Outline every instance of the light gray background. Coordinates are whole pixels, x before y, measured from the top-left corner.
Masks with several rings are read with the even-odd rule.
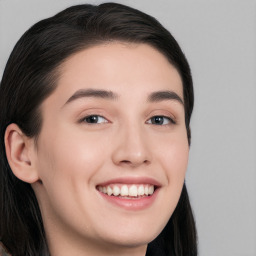
[[[187,176],[187,184],[196,218],[199,238],[199,251],[201,256],[256,256],[256,130],[256,1],[249,0],[241,1],[184,1],[160,0],[156,1],[142,0],[123,0],[117,2],[130,5],[154,16],[171,31],[180,44],[188,59],[192,69],[195,91],[195,107],[192,120],[192,142],[190,160]],[[32,24],[57,12],[71,5],[81,3],[100,3],[104,1],[38,0],[0,0],[0,78],[9,55],[14,45],[19,38]]]

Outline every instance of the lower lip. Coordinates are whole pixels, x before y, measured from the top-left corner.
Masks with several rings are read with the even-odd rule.
[[[159,189],[156,189],[152,195],[150,196],[143,197],[139,198],[130,199],[119,197],[113,196],[109,196],[106,194],[99,191],[98,191],[103,198],[109,202],[115,205],[123,208],[127,210],[142,210],[147,208],[151,206],[155,200],[157,196]]]

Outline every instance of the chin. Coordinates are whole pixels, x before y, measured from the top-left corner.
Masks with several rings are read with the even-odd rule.
[[[112,244],[118,245],[122,247],[137,247],[144,246],[151,242],[152,241],[159,235],[162,230],[162,229],[155,230],[151,229],[152,230],[141,228],[143,227],[139,227],[136,229],[124,230],[117,232],[113,233],[113,229],[111,233],[112,234],[106,234],[105,238],[107,237],[107,239],[103,238],[107,243]]]

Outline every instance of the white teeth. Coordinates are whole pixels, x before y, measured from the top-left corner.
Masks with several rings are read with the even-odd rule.
[[[144,189],[145,196],[146,195],[148,195],[148,186],[146,185]]]
[[[127,185],[123,185],[121,188],[121,196],[128,196],[129,192],[128,187]]]
[[[154,186],[150,185],[152,186],[149,186],[149,190],[148,191],[149,195],[152,195],[154,192]]]
[[[149,184],[141,185],[143,184],[139,185],[132,184],[134,185],[117,185],[99,186],[98,189],[101,192],[108,195],[109,196],[115,196],[130,197],[147,196],[152,195],[154,192],[154,185],[147,185]]]
[[[114,196],[118,196],[120,194],[120,190],[118,186],[114,186],[113,189],[113,194]]]
[[[132,185],[129,189],[129,196],[134,196],[135,198],[138,194],[137,187],[134,185]]]
[[[110,186],[107,186],[107,193],[110,197],[112,194],[112,190]]]
[[[140,196],[144,195],[144,186],[142,185],[140,185],[138,189],[138,195]]]

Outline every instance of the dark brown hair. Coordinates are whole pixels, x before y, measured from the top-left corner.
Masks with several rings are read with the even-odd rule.
[[[71,55],[91,46],[112,41],[119,41],[148,44],[160,51],[178,71],[182,79],[185,115],[188,140],[190,144],[190,130],[189,126],[194,100],[192,78],[188,63],[178,44],[171,34],[154,18],[142,12],[124,5],[113,3],[106,3],[97,6],[85,4],[71,7],[50,18],[40,21],[30,28],[19,40],[13,50],[7,63],[0,86],[0,137],[1,141],[0,148],[0,240],[8,249],[13,256],[21,255],[25,256],[50,255],[47,245],[40,211],[36,197],[30,184],[23,182],[15,177],[11,170],[6,157],[4,141],[4,136],[7,125],[15,122],[27,136],[36,138],[40,133],[42,121],[40,110],[40,104],[56,89],[58,78],[58,67]],[[197,255],[197,241],[195,224],[185,184],[184,184],[181,196],[175,211],[161,234],[148,245],[147,255],[160,255],[193,256]]]

